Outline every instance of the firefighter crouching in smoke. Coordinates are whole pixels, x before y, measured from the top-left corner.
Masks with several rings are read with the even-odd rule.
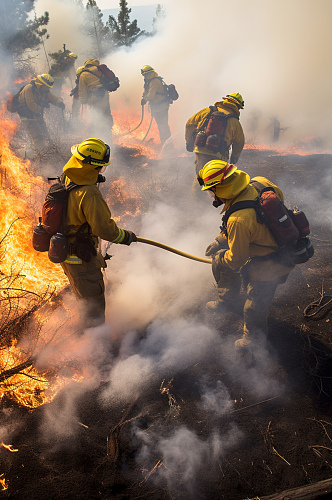
[[[148,65],[144,65],[141,70],[141,73],[144,78],[144,91],[142,96],[141,105],[143,106],[148,102],[150,107],[151,115],[155,120],[158,127],[161,145],[162,145],[172,136],[168,122],[168,112],[170,104],[169,101],[168,96],[165,92],[161,79],[153,68]],[[168,144],[172,147],[173,145],[170,140]]]
[[[240,349],[246,346],[260,335],[267,334],[267,321],[268,313],[277,285],[285,282],[293,266],[289,267],[282,262],[277,245],[267,226],[257,222],[255,208],[246,208],[232,213],[227,222],[226,235],[222,232],[217,236],[216,240],[207,247],[206,256],[212,256],[212,271],[218,287],[218,300],[206,303],[206,308],[210,311],[221,313],[234,308],[239,300],[241,280],[245,288],[247,296],[243,311],[244,315],[244,332],[242,337],[235,342],[235,347]],[[207,191],[214,199],[213,205],[217,207],[224,204],[223,213],[231,207],[236,202],[247,200],[253,200],[258,196],[258,192],[250,183],[250,178],[248,174],[239,170],[233,165],[221,160],[212,160],[206,164],[199,174],[198,179],[203,191]],[[279,198],[283,201],[283,195],[280,189],[264,177],[255,177],[252,181],[256,181],[266,186],[272,186]]]
[[[65,186],[72,182],[82,187],[69,191],[66,220],[66,226],[70,229],[67,235],[69,246],[69,253],[65,261],[61,265],[77,297],[86,301],[87,311],[91,326],[103,323],[105,319],[105,289],[102,271],[106,266],[104,258],[97,249],[98,243],[98,238],[115,243],[128,245],[137,240],[134,232],[120,229],[111,217],[111,213],[98,188],[97,184],[99,172],[110,163],[110,148],[101,139],[91,138],[71,148],[72,156],[63,169],[65,176]]]
[[[244,135],[242,127],[239,121],[240,109],[244,109],[244,102],[240,93],[232,93],[223,98],[212,106],[202,109],[190,118],[186,123],[185,132],[186,149],[190,152],[195,152],[195,169],[196,173],[193,185],[193,193],[197,193],[198,187],[196,176],[208,161],[218,159],[236,164],[244,147]],[[231,147],[231,156],[229,160],[230,151]]]
[[[48,137],[47,129],[43,117],[44,108],[47,108],[51,104],[58,107],[63,110],[65,109],[65,105],[62,100],[50,92],[50,90],[53,86],[54,82],[53,78],[48,74],[41,74],[32,80],[30,84],[26,85],[21,91],[18,98],[19,102],[18,113],[21,119],[21,123],[31,138],[33,148],[35,152],[43,148]]]
[[[109,95],[106,89],[104,88],[98,75],[98,67],[100,63],[98,59],[90,59],[85,62],[84,67],[80,74],[79,81],[79,100],[82,105],[87,105],[91,108],[99,112],[106,121],[103,126],[108,125],[108,133],[110,133],[113,125],[113,118],[111,114],[109,99]]]

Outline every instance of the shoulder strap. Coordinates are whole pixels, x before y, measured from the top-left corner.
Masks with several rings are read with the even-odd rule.
[[[81,71],[80,76],[83,72],[87,72],[95,76],[101,81],[101,77],[97,74],[93,72],[88,69],[85,69]]]
[[[213,105],[209,106],[210,110],[208,114],[204,120],[202,125],[200,126],[202,127],[197,128],[197,132],[203,131],[206,127],[209,120],[213,112],[218,111],[218,110],[217,106]]]

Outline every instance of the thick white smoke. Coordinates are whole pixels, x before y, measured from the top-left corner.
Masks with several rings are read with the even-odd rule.
[[[127,105],[139,108],[143,85],[140,69],[144,64],[150,64],[169,83],[175,83],[181,97],[170,108],[170,123],[177,145],[183,146],[184,127],[188,118],[197,111],[219,100],[227,93],[240,92],[245,100],[245,108],[241,113],[241,119],[247,139],[267,142],[273,137],[272,118],[279,119],[281,127],[289,127],[279,135],[287,145],[308,136],[323,138],[325,151],[330,149],[331,123],[331,104],[328,98],[332,81],[331,68],[328,63],[332,36],[329,20],[332,14],[332,4],[327,0],[320,0],[314,3],[310,0],[281,0],[277,2],[235,0],[231,5],[226,1],[202,3],[196,0],[166,0],[163,4],[166,11],[166,17],[159,27],[159,34],[151,38],[142,39],[132,46],[109,54],[104,60],[120,78],[121,88],[111,97],[112,107]],[[81,27],[80,10],[73,11],[72,3],[50,0],[37,0],[37,14],[47,9],[50,13],[50,23],[48,29],[51,36],[46,43],[48,51],[60,50],[63,43],[80,55],[76,65],[81,65],[87,57],[86,48],[87,37]]]

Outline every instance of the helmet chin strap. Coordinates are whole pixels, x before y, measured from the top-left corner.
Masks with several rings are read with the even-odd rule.
[[[217,208],[222,205],[223,205],[223,201],[215,195],[215,199],[212,204],[215,208]]]

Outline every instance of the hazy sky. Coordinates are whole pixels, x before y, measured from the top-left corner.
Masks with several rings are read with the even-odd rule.
[[[97,0],[97,4],[100,9],[102,10],[106,9],[119,8],[119,0]],[[128,3],[128,8],[131,8],[132,6],[149,5],[158,4],[158,1],[159,0],[129,0]],[[160,3],[162,4],[162,2],[159,2]]]

